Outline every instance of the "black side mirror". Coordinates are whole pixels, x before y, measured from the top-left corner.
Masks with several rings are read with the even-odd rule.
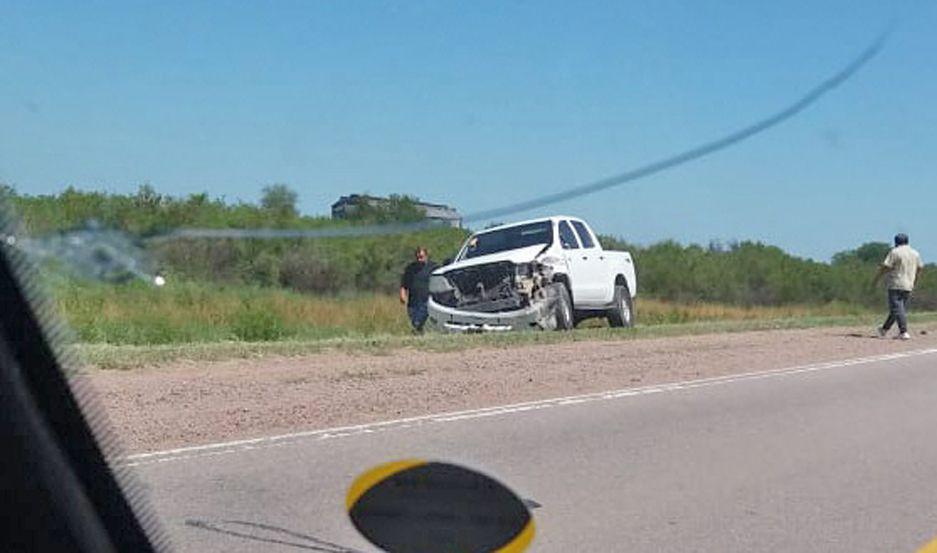
[[[449,257],[451,258],[447,258],[443,261],[443,265],[448,265],[452,263],[453,262],[453,258]]]

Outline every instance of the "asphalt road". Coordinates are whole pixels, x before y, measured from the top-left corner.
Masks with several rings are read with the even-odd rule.
[[[374,551],[352,528],[343,511],[347,486],[361,471],[388,460],[413,457],[457,462],[490,473],[539,506],[533,510],[538,532],[531,551],[744,552],[915,552],[937,534],[937,349],[894,357],[610,393],[334,431],[317,432],[130,458],[178,551]]]

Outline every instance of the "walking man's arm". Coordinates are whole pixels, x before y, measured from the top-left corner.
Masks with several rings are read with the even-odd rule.
[[[881,278],[893,268],[894,264],[894,250],[891,250],[886,256],[884,260],[880,264],[878,268],[877,272],[872,281],[872,286],[877,285]]]
[[[878,268],[877,272],[874,277],[871,284],[875,287],[881,279],[891,268],[882,263]]]

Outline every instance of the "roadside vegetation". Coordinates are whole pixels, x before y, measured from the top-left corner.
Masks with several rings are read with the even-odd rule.
[[[420,220],[415,198],[395,195],[387,206],[360,209],[351,220],[335,221],[328,217],[300,215],[296,207],[296,193],[284,185],[267,186],[257,204],[195,194],[182,198],[163,195],[146,185],[130,196],[67,189],[58,195],[32,196],[1,185],[0,192],[13,206],[27,235],[41,237],[78,229],[97,228],[123,231],[142,246],[150,270],[166,276],[168,284],[160,288],[134,278],[122,283],[83,281],[60,266],[46,266],[47,284],[79,343],[162,347],[183,344],[372,340],[381,337],[406,337],[409,325],[395,295],[401,269],[411,258],[415,245],[427,245],[436,261],[453,255],[467,234],[465,229],[440,228],[400,234],[342,238],[298,239],[183,239],[151,242],[147,239],[181,228],[249,228],[316,229]],[[641,246],[603,235],[604,247],[631,250],[639,272],[638,323],[650,327],[686,324],[749,321],[802,321],[806,324],[836,318],[862,321],[883,310],[883,294],[869,285],[876,266],[888,250],[887,242],[868,242],[835,255],[829,263],[795,257],[774,246],[753,242],[713,243],[706,246],[684,245],[670,241]],[[916,291],[912,307],[918,311],[937,310],[937,267],[930,265]],[[604,326],[601,321],[589,321],[583,327]]]
[[[394,295],[362,293],[336,296],[317,296],[287,290],[237,286],[218,286],[196,283],[175,283],[161,288],[138,282],[117,286],[98,283],[78,283],[67,281],[54,286],[53,293],[59,311],[69,322],[79,342],[141,345],[228,341],[316,340],[330,338],[358,338],[378,336],[409,335],[409,328],[405,313]],[[651,298],[640,298],[636,305],[642,325],[677,324],[695,322],[762,320],[862,315],[870,312],[861,306],[833,303],[817,306],[795,305],[773,306],[735,306],[705,303],[677,303]],[[584,321],[583,327],[605,326],[604,320]]]
[[[307,355],[327,351],[337,351],[353,354],[383,355],[400,348],[431,352],[461,351],[480,347],[493,348],[509,348],[542,344],[557,344],[588,341],[619,341],[646,338],[754,331],[840,327],[864,327],[868,331],[847,331],[858,336],[871,336],[872,325],[880,321],[880,313],[844,316],[796,316],[792,318],[733,320],[644,325],[629,329],[598,327],[581,328],[574,332],[532,332],[458,335],[427,334],[418,336],[403,334],[383,334],[355,337],[339,337],[310,340],[290,339],[262,342],[229,341],[139,345],[117,345],[102,343],[75,343],[69,350],[84,366],[102,369],[128,369],[158,365],[180,360],[191,361],[219,361],[228,359]],[[937,313],[912,313],[910,320],[917,332],[937,333]]]

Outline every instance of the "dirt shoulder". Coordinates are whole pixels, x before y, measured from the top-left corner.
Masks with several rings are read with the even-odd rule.
[[[652,338],[623,341],[588,341],[442,352],[431,352],[403,349],[382,353],[323,352],[297,357],[274,357],[207,362],[180,361],[158,367],[123,371],[89,370],[86,375],[128,452],[142,452],[184,446],[497,405],[569,395],[787,367],[802,364],[937,347],[937,322],[916,325],[914,339],[908,342],[872,338],[868,328],[820,328]]]

